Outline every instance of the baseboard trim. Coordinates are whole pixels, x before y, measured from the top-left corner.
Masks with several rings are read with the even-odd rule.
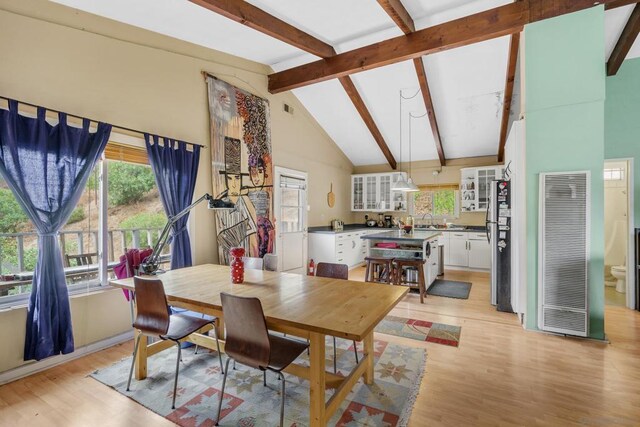
[[[113,346],[129,340],[133,339],[133,330],[87,345],[77,349],[72,353],[64,355],[53,356],[38,362],[29,363],[7,371],[0,373],[0,386],[8,383],[48,369],[53,367],[90,354]]]

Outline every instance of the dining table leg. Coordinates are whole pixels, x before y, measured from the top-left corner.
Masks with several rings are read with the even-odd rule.
[[[140,335],[140,342],[138,346],[138,350],[136,354],[135,367],[135,378],[138,380],[144,380],[147,376],[147,350],[148,340],[147,336],[143,334],[139,331],[135,329],[135,338]]]
[[[364,374],[364,382],[367,384],[372,384],[374,379],[374,340],[373,331],[365,336],[363,341],[364,347],[364,351],[366,362],[366,366]]]
[[[315,332],[311,332],[309,336],[310,348],[310,409],[309,426],[325,427],[326,423],[325,386],[326,373],[325,358],[325,335]]]

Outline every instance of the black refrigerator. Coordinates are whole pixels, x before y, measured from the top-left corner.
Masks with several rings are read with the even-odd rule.
[[[511,182],[506,180],[497,180],[491,182],[491,190],[486,219],[487,236],[491,249],[491,303],[496,306],[498,311],[513,312],[511,301],[511,249],[512,245],[511,236]]]

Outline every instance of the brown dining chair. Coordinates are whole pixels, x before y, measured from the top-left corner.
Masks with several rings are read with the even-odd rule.
[[[265,270],[270,271],[277,271],[278,266],[277,264],[278,262],[277,255],[271,254],[266,254],[263,256],[264,268]]]
[[[243,257],[243,260],[245,269],[259,270],[263,270],[264,264],[264,262],[262,258],[254,257]]]
[[[210,324],[214,326],[213,330],[215,336],[220,366],[222,371],[222,359],[216,329],[217,318],[198,318],[182,314],[171,314],[167,301],[162,281],[158,279],[149,279],[135,276],[134,281],[137,312],[133,327],[140,332],[136,340],[126,391],[129,391],[137,353],[139,349],[140,339],[143,334],[149,336],[156,337],[162,340],[169,340],[175,342],[178,348],[172,405],[172,409],[175,409],[175,404],[180,360],[181,362],[181,344],[180,340]]]
[[[233,360],[250,367],[263,371],[263,383],[266,387],[266,370],[276,373],[281,381],[281,389],[280,426],[283,427],[285,396],[285,378],[282,371],[310,346],[305,342],[269,333],[260,300],[254,297],[241,297],[221,292],[222,309],[226,327],[225,351],[227,358],[219,401],[215,426],[219,423],[229,365],[229,361]]]
[[[339,264],[322,262],[317,265],[315,276],[320,277],[333,278],[337,279],[348,280],[348,276],[349,270],[347,264]],[[333,340],[333,355],[334,373],[337,373],[337,361],[336,338],[334,335]],[[357,343],[354,339],[353,343],[356,365],[359,361],[357,347]]]

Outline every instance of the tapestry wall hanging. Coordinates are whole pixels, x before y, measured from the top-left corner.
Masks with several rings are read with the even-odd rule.
[[[219,257],[220,264],[229,264],[229,249],[233,247],[244,247],[246,256],[262,258],[265,254],[273,252],[275,234],[272,207],[273,193],[272,152],[270,136],[269,101],[249,93],[212,76],[208,76],[207,80],[210,116],[213,196],[234,202],[236,210],[215,212]]]

